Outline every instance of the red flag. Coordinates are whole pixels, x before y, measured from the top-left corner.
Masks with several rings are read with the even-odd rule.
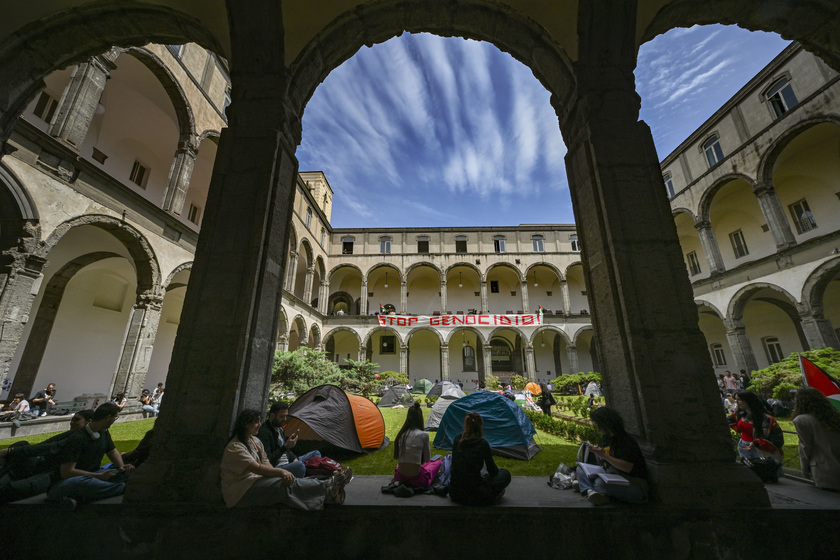
[[[816,389],[826,396],[836,409],[840,409],[840,383],[801,354],[799,355],[802,378],[805,386]]]

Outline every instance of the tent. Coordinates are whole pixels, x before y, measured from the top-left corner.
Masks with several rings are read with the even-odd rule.
[[[534,382],[530,382],[525,386],[525,390],[530,392],[532,395],[536,395],[541,393],[541,389],[539,385]]]
[[[395,385],[388,388],[377,405],[380,407],[391,407],[400,405],[405,406],[410,406],[414,404],[414,399],[411,393],[403,385]]]
[[[419,379],[414,385],[410,393],[417,394],[427,394],[434,384],[430,380],[423,378],[425,379]]]
[[[533,440],[536,431],[526,414],[512,401],[495,392],[485,391],[478,391],[452,402],[447,409],[440,423],[434,442],[434,447],[441,449],[452,449],[455,437],[463,431],[464,420],[468,412],[477,412],[482,416],[484,423],[484,435],[495,454],[529,461],[540,449]]]
[[[427,398],[436,397],[440,397],[445,394],[459,398],[463,397],[466,395],[463,391],[460,386],[455,383],[448,381],[441,381],[434,386],[427,394]]]
[[[361,453],[382,448],[388,445],[389,441],[385,434],[385,425],[381,413],[371,401],[361,396],[346,393],[335,385],[322,385],[309,390],[296,400],[289,409],[289,419],[285,427],[285,432],[290,435],[297,432],[299,437],[299,445],[309,443],[314,444],[306,447],[319,448],[320,444],[326,442],[338,448]]]
[[[450,404],[465,396],[458,385],[447,382],[450,386],[443,389],[441,394],[433,406],[424,426],[424,430],[432,431],[437,430],[444,415]]]

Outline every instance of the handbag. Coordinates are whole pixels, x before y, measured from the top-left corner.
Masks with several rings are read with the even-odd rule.
[[[773,459],[768,457],[769,458],[744,458],[743,463],[761,478],[762,481],[767,482],[778,482],[778,475],[779,463]]]

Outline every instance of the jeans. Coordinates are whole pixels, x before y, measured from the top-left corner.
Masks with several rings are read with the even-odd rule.
[[[152,417],[156,417],[158,413],[158,408],[154,406],[150,405],[142,405],[143,417],[147,417],[146,414],[149,413],[151,418]]]
[[[119,474],[107,481],[101,480],[88,475],[74,477],[63,480],[48,490],[48,500],[57,501],[64,497],[74,498],[81,503],[85,503],[123,494],[124,493],[126,476],[123,474]],[[104,472],[108,468],[102,467],[96,473]]]
[[[319,450],[314,450],[298,457],[298,461],[291,462],[277,467],[289,471],[297,478],[304,478],[306,475],[306,468],[304,462],[309,459],[315,457],[321,457]]]
[[[757,449],[754,445],[752,449],[745,449],[751,442],[747,442],[742,439],[738,440],[738,450],[739,456],[743,459],[755,459],[762,458]],[[782,464],[779,464],[777,474],[779,478],[784,477],[784,472]]]
[[[592,480],[584,473],[580,467],[576,468],[577,478],[581,494],[586,495],[590,489],[618,500],[631,503],[639,503],[645,501],[646,497],[646,489],[630,480],[630,485],[607,484],[599,477],[595,476]]]

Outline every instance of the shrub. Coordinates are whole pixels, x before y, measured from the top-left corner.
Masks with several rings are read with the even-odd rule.
[[[326,354],[306,347],[302,347],[297,350],[288,352],[279,351],[275,353],[270,389],[270,399],[275,400],[280,393],[289,392],[299,395],[314,387],[325,384],[339,385],[343,374],[336,364],[326,359]]]
[[[485,374],[485,388],[489,390],[494,391],[498,390],[501,385],[499,379],[495,375],[489,374]]]
[[[521,375],[516,374],[516,375],[511,376],[510,381],[511,386],[516,390],[519,391],[523,390],[527,384],[529,380],[525,377]]]
[[[764,369],[754,371],[750,374],[752,379],[748,389],[753,390],[765,399],[774,396],[776,389],[782,385],[797,388],[802,386],[802,379],[798,356],[799,352],[792,354],[783,360]],[[840,351],[829,348],[817,349],[800,353],[824,371],[834,376],[840,375]]]
[[[561,392],[570,387],[576,387],[579,394],[583,392],[583,387],[590,382],[593,381],[600,384],[602,381],[602,375],[597,372],[593,372],[585,373],[581,372],[576,374],[572,374],[560,375],[552,382],[555,390]]]
[[[601,437],[600,432],[594,427],[590,425],[585,421],[579,422],[568,420],[552,418],[544,414],[533,411],[525,411],[531,421],[535,427],[552,435],[558,436],[573,442],[592,441],[600,441]]]

